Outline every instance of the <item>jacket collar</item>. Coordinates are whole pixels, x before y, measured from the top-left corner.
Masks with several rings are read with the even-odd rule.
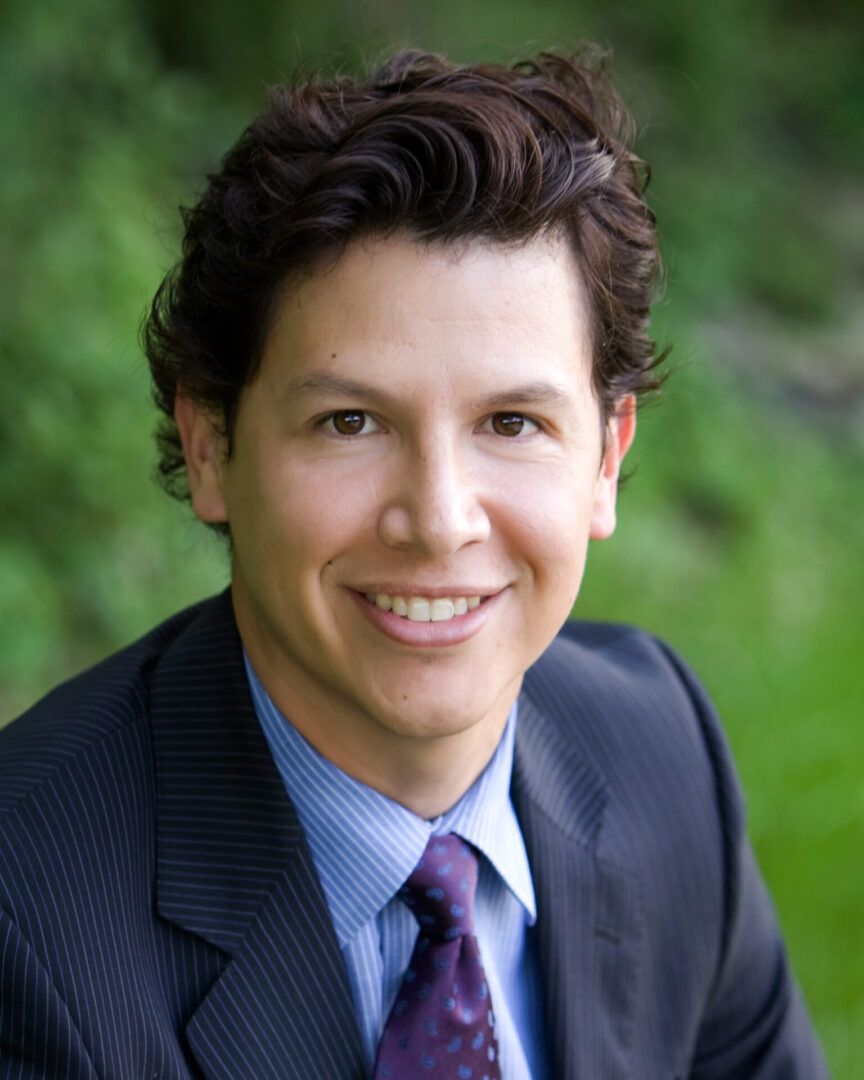
[[[604,821],[615,809],[607,783],[579,740],[585,726],[609,723],[600,706],[580,685],[580,655],[571,648],[564,664],[558,640],[527,674],[520,699],[512,795],[528,852],[537,900],[538,917],[534,933],[543,989],[550,1071],[560,1080],[620,1080],[635,1075],[631,1057],[641,925],[641,898],[638,879],[601,852]]]
[[[158,809],[156,902],[159,915],[213,944],[229,956],[222,974],[189,1020],[186,1031],[194,1055],[208,1080],[229,1080],[321,1076],[363,1077],[364,1064],[349,986],[324,897],[296,814],[285,791],[255,716],[228,592],[204,604],[159,662],[151,680],[151,712]]]

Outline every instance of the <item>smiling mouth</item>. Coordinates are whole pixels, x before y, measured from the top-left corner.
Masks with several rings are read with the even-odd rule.
[[[365,597],[367,601],[383,611],[390,612],[411,622],[445,622],[475,609],[488,597],[478,596],[433,597],[413,596],[406,597],[381,593],[365,593]]]

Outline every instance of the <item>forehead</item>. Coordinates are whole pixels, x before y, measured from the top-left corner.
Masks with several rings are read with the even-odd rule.
[[[333,263],[286,285],[279,299],[261,367],[290,367],[296,374],[307,369],[328,369],[422,376],[432,381],[454,377],[497,380],[519,367],[523,376],[536,369],[560,368],[590,384],[591,360],[590,320],[581,277],[569,246],[561,239],[546,237],[511,247],[474,241],[451,244],[426,244],[404,235],[356,241]]]

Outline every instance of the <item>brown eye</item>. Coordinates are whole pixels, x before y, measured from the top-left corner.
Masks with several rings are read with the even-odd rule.
[[[344,411],[334,413],[332,416],[333,429],[341,435],[348,436],[359,434],[364,428],[366,421],[366,414],[361,411]]]
[[[525,417],[520,414],[498,413],[491,418],[492,428],[496,434],[504,436],[516,436],[522,433],[525,423]]]

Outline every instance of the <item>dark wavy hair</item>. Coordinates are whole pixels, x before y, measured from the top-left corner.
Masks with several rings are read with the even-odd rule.
[[[221,422],[230,455],[233,423],[241,393],[257,371],[276,299],[288,279],[340,254],[357,237],[405,231],[420,241],[445,243],[472,239],[497,244],[517,244],[548,233],[568,238],[589,294],[593,320],[593,387],[607,418],[622,395],[656,390],[658,355],[648,331],[649,310],[659,284],[660,266],[653,216],[643,197],[649,170],[631,150],[632,121],[604,73],[605,61],[597,52],[572,58],[549,54],[509,67],[491,64],[456,65],[437,55],[406,50],[366,78],[317,79],[272,90],[269,109],[253,121],[226,156],[196,205],[181,211],[185,228],[181,260],[161,283],[142,331],[161,419],[157,434],[162,484],[177,498],[188,498],[184,458],[173,414],[178,387]]]

